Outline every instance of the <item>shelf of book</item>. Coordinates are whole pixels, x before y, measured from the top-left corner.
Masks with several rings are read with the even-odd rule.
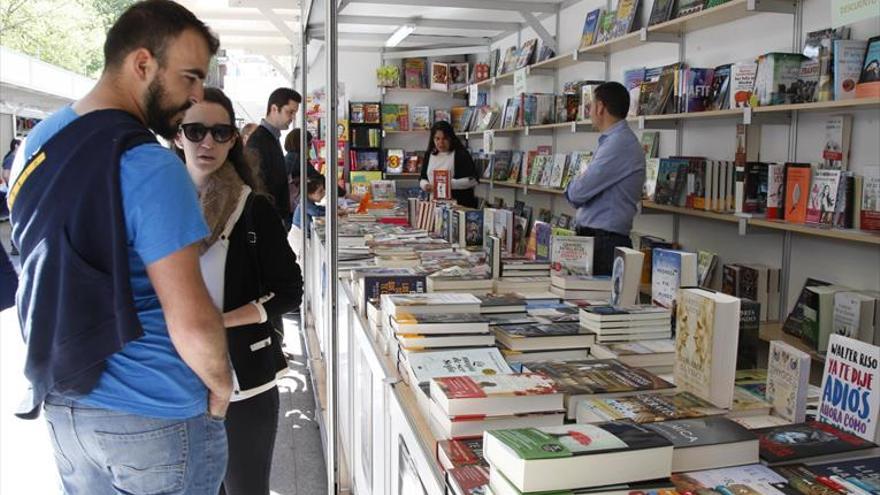
[[[493,182],[492,184],[497,187],[519,189],[531,192],[537,192],[558,195],[563,195],[565,191],[561,189],[551,188],[544,186],[532,185],[528,185],[503,181]]]
[[[448,96],[453,97],[460,97],[457,95],[458,91],[441,91],[428,88],[417,88],[395,87],[382,87],[380,91],[384,94],[396,92],[405,93],[422,93]]]
[[[415,130],[382,130],[387,135],[406,135],[425,134],[431,131],[428,129],[417,129]]]
[[[642,201],[642,208],[645,209],[661,211],[672,213],[721,221],[737,223],[743,218],[733,214],[714,212],[674,206],[657,204],[650,201]]]
[[[774,220],[762,218],[751,218],[748,222],[750,226],[766,228],[792,232],[804,235],[829,238],[853,242],[871,244],[880,246],[880,233],[874,233],[860,230],[823,227],[785,222],[784,220]]]
[[[732,0],[723,4],[662,23],[647,28],[648,33],[662,33],[681,34],[721,25],[767,12],[794,14],[796,6],[796,1],[774,0]]]
[[[416,180],[420,178],[420,174],[387,174],[386,172],[385,179],[388,180]]]
[[[880,98],[858,98],[852,99],[805,103],[778,105],[771,106],[757,107],[751,109],[751,113],[787,112],[790,111],[820,111],[842,109],[853,109],[870,108],[875,107],[880,108]]]
[[[809,236],[830,238],[852,242],[880,245],[880,234],[853,229],[825,228],[817,226],[791,223],[780,220],[750,217],[744,217],[728,213],[720,213],[667,205],[661,205],[648,201],[642,201],[642,208],[647,209],[661,211],[688,216],[706,218],[719,221],[737,223],[744,220],[750,226],[792,232]]]
[[[819,353],[808,344],[797,337],[783,331],[783,326],[782,322],[765,322],[760,324],[759,333],[759,339],[763,341],[768,342],[775,340],[781,340],[804,352],[808,353],[813,361],[818,362],[825,362],[825,356]]]

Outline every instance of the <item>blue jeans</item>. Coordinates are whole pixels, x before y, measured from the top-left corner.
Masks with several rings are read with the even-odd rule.
[[[228,451],[224,421],[206,414],[183,420],[150,418],[126,413],[84,406],[65,398],[49,395],[44,406],[46,421],[65,495],[121,495],[217,495],[226,470]]]

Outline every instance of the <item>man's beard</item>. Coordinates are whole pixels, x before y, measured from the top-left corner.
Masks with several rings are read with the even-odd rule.
[[[189,100],[183,105],[178,107],[170,108],[163,107],[163,101],[166,95],[165,89],[157,77],[151,82],[146,96],[145,109],[146,113],[145,117],[147,126],[157,134],[165,139],[170,140],[174,138],[177,132],[178,123],[174,118],[186,111],[193,104]]]

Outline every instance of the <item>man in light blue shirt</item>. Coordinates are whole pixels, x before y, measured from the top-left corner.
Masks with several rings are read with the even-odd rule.
[[[645,176],[645,158],[641,144],[626,122],[626,117],[629,107],[629,94],[624,86],[616,82],[607,82],[595,87],[590,112],[591,123],[601,133],[598,146],[587,169],[570,182],[564,195],[572,206],[577,208],[576,225],[577,235],[595,237],[593,275],[611,275],[615,247],[631,247],[630,233],[633,218],[637,212]]]

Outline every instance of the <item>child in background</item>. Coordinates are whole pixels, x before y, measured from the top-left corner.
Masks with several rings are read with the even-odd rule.
[[[300,204],[297,204],[293,217],[293,225],[306,232],[308,238],[311,217],[325,217],[325,207],[317,204],[318,202],[322,201],[325,195],[325,180],[323,176],[308,177],[307,184],[307,221],[304,226],[302,219],[302,209]]]

